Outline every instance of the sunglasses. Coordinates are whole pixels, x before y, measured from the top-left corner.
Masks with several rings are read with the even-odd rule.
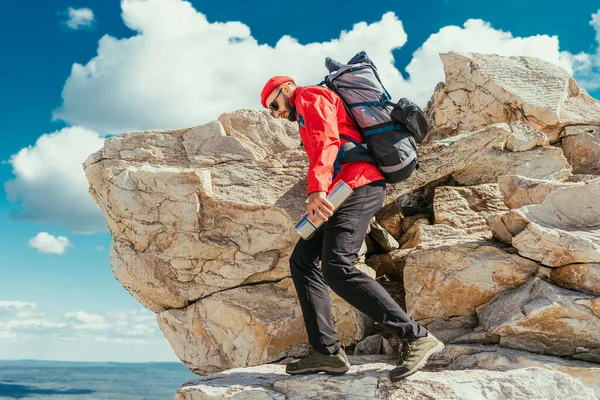
[[[282,88],[281,87],[277,95],[269,105],[270,112],[272,116],[274,116],[274,112],[278,111],[279,107],[277,102],[276,101],[278,97],[281,93],[282,92]]]

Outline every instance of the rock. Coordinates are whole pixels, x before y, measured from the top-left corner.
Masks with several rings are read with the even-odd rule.
[[[565,181],[568,182],[587,182],[587,181],[600,178],[600,175],[586,174],[573,174]]]
[[[501,293],[476,310],[480,324],[489,334],[498,335],[500,346],[524,350],[544,354],[563,356],[571,356],[600,349],[600,300],[596,297],[558,287],[535,277],[521,287]]]
[[[385,354],[385,352],[389,352],[391,349],[389,342],[379,334],[375,334],[367,337],[361,341],[357,344],[354,350],[354,355],[370,355]],[[385,341],[387,344],[383,345]]]
[[[501,242],[508,244],[512,244],[512,234],[508,230],[503,219],[504,219],[507,214],[503,212],[499,212],[490,214],[486,218],[486,222],[493,234],[494,238]]]
[[[549,146],[549,141],[547,136],[542,132],[520,121],[511,125],[512,135],[508,138],[506,146],[509,150],[514,152],[521,151],[526,151],[538,146]]]
[[[404,271],[407,311],[411,317],[418,320],[426,318],[445,318],[475,314],[475,309],[489,300],[497,293],[520,286],[535,274],[538,263],[507,253],[498,245],[487,241],[471,241],[451,241],[429,245],[410,253]]]
[[[399,242],[402,249],[407,249],[414,248],[423,243],[432,242],[436,242],[447,239],[455,239],[466,238],[470,236],[464,230],[451,227],[451,226],[443,224],[428,225],[424,224],[415,224],[402,236]]]
[[[404,195],[433,182],[450,178],[455,185],[466,186],[497,182],[498,177],[505,175],[518,175],[538,179],[551,179],[563,181],[570,175],[571,169],[560,148],[552,147],[537,147],[527,151],[517,152],[512,152],[505,148],[506,142],[513,132],[507,124],[502,123],[489,126],[480,130],[466,133],[420,146],[418,152],[420,167],[406,180],[397,184],[389,185],[386,196],[386,205],[400,200],[400,196]]]
[[[594,390],[596,396],[600,398],[600,368],[595,364],[579,361],[567,360],[559,357],[539,355],[517,350],[507,349],[497,346],[471,345],[446,345],[444,351],[438,355],[433,362],[438,366],[453,370],[475,369],[505,371],[516,369],[536,367],[565,373],[580,381],[585,386]]]
[[[402,231],[402,227],[403,219],[401,211],[394,203],[391,203],[381,209],[377,214],[376,219],[383,228],[396,240],[400,238]]]
[[[567,160],[573,167],[573,173],[578,174],[589,174],[600,175],[600,126],[578,126],[576,127],[567,127],[571,129],[567,130],[566,137],[562,139],[561,147]]]
[[[549,278],[556,284],[563,287],[596,296],[600,296],[600,264],[572,264],[558,268],[552,269]]]
[[[464,316],[459,316],[444,318],[440,318],[428,320],[429,319],[420,320],[419,323],[426,326],[427,330],[431,332],[438,339],[445,343],[451,343],[457,338],[469,333],[478,326],[478,321],[476,315],[462,315]]]
[[[393,236],[385,230],[382,226],[375,222],[375,223],[371,222],[371,229],[369,234],[372,239],[386,252],[388,252],[399,248],[399,244]]]
[[[168,310],[158,315],[157,319],[162,332],[169,341],[176,354],[191,371],[202,375],[240,366],[257,365],[274,361],[290,355],[295,356],[300,355],[305,348],[306,336],[302,314],[291,278],[287,278],[279,282],[247,286],[220,292],[204,298],[185,308]],[[361,318],[356,317],[357,311],[336,295],[332,294],[331,298],[336,332],[345,346],[364,337],[365,326]]]
[[[451,52],[440,55],[446,76],[446,83],[437,87],[428,110],[431,120],[430,139],[437,140],[455,135],[459,131],[475,131],[489,125],[502,122],[509,123],[521,121],[545,133],[551,143],[558,141],[560,132],[566,125],[600,125],[600,103],[580,88],[564,69],[549,62],[534,58],[517,56],[505,57],[492,54],[462,53]]]
[[[404,234],[406,232],[414,225],[424,224],[429,225],[429,216],[426,214],[415,214],[417,215],[407,217],[402,220],[401,229]]]
[[[519,208],[531,204],[541,204],[549,194],[559,189],[566,187],[582,186],[582,183],[571,183],[552,180],[533,179],[515,175],[506,175],[498,178],[498,184],[506,205],[511,209]]]
[[[600,349],[598,348],[594,349],[580,348],[575,349],[583,352],[575,354],[571,357],[575,359],[576,359],[595,363],[600,364]]]
[[[390,383],[387,372],[394,367],[395,358],[379,356],[349,356],[352,367],[344,376],[334,376],[318,374],[292,376],[284,373],[285,365],[271,364],[246,368],[233,369],[188,382],[178,389],[175,400],[218,399],[252,399],[303,400],[308,398],[315,399],[387,399],[391,400],[434,399],[488,400],[506,398],[507,394],[513,399],[525,399],[554,400],[558,399],[581,400],[589,400],[595,397],[593,388],[584,384],[580,377],[575,378],[565,373],[547,368],[535,367],[510,370],[505,372],[478,370],[444,371],[434,372],[420,371],[396,385]]]
[[[553,271],[557,270],[557,268],[545,267],[547,266],[540,265],[535,275],[543,280],[550,282],[551,280],[551,275]]]
[[[600,180],[592,180],[583,184],[563,188],[549,194],[542,203],[526,206],[509,212],[501,217],[501,221],[508,232],[513,236],[512,243],[521,256],[540,261],[544,265],[555,267],[576,263],[600,263],[600,204],[597,200],[600,194]],[[498,223],[491,227],[491,230],[498,229]]]
[[[492,234],[486,223],[485,217],[491,213],[509,210],[504,203],[497,184],[483,184],[474,186],[460,187],[443,186],[435,188],[434,207],[434,218],[436,224],[445,224],[462,230],[469,235],[484,238],[491,238]]]
[[[419,215],[428,215],[432,214],[433,199],[435,186],[436,186],[448,180],[445,177],[429,183],[412,191],[407,192],[399,196],[394,203],[401,212],[403,218]],[[388,190],[393,189],[394,186],[388,185]]]
[[[367,265],[376,271],[376,277],[386,275],[398,281],[402,281],[403,277],[403,272],[406,260],[412,249],[400,249],[398,250],[394,250],[386,254],[374,255],[367,260]]]

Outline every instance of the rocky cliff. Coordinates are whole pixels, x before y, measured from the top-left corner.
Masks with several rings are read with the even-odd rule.
[[[395,350],[378,332],[379,327],[332,293],[335,325],[342,342],[354,352],[354,366],[346,376],[333,378],[317,375],[301,378],[285,376],[283,363],[306,350],[306,334],[287,263],[297,237],[292,226],[304,214],[306,157],[299,145],[297,126],[271,118],[266,112],[241,110],[221,115],[217,121],[189,129],[127,133],[107,139],[103,148],[90,156],[84,165],[93,198],[101,207],[113,238],[110,255],[114,277],[142,304],[157,314],[158,325],[183,363],[199,375],[213,374],[182,386],[177,399],[239,398],[300,399],[310,390],[312,398],[349,398],[414,398],[415,393],[427,398],[530,398],[600,398],[600,103],[589,96],[563,69],[538,59],[450,53],[442,55],[447,82],[438,84],[427,108],[432,123],[427,142],[419,148],[420,169],[404,182],[389,186],[385,205],[372,223],[358,267],[378,280],[412,316],[447,344],[447,349],[400,388],[390,386],[386,371],[393,366]]]

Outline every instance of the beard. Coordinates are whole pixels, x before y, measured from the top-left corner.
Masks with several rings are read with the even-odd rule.
[[[287,119],[290,121],[296,121],[297,119],[296,113],[294,109],[293,111],[292,108],[290,101],[290,97],[282,93],[283,96],[284,108],[289,114]]]

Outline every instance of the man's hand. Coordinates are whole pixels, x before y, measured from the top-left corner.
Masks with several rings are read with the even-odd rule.
[[[326,199],[326,192],[322,191],[310,193],[308,199],[307,212],[309,220],[314,224],[318,223],[318,218],[324,221],[327,221],[329,217],[333,215],[334,206]]]

